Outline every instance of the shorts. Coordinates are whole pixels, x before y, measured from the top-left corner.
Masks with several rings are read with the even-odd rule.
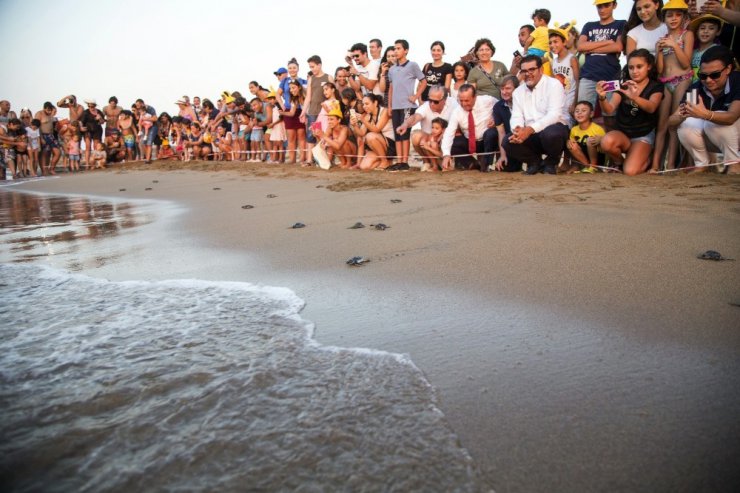
[[[651,146],[651,147],[654,145],[656,132],[654,129],[651,132],[646,135],[632,138],[630,138],[630,142],[632,143],[643,142]]]
[[[29,142],[29,149],[32,150],[39,150],[40,148],[40,140],[38,139],[31,139]]]
[[[129,135],[125,135],[123,136],[124,144],[127,149],[135,149],[135,139],[134,135],[130,134]]]
[[[78,154],[70,154],[69,157],[70,161],[80,161],[80,155]]]
[[[396,130],[400,126],[402,125],[405,120],[415,113],[416,109],[414,108],[406,108],[404,109],[393,109],[391,113],[392,124],[394,132],[395,140],[397,142],[407,141],[410,140],[411,134],[410,130],[406,132],[402,135],[399,135]]]
[[[143,137],[141,143],[146,146],[152,146],[156,137],[158,133],[158,129],[156,125],[152,125]]]
[[[98,141],[102,140],[103,131],[101,127],[98,127],[96,130],[85,132],[85,137],[86,137],[92,140]]]
[[[527,51],[525,55],[535,55],[541,58],[545,57],[546,51],[539,49],[530,47]]]
[[[117,133],[118,129],[116,127],[110,126],[106,126],[105,129],[105,136],[107,137],[113,134],[115,130]]]
[[[318,115],[306,115],[306,142],[312,144],[316,144],[317,140],[312,131],[311,130],[311,125],[317,121]]]
[[[42,150],[45,151],[51,151],[52,149],[59,148],[59,144],[57,139],[54,134],[41,134]]]
[[[396,153],[395,145],[395,141],[384,136],[383,136],[386,142],[386,148],[385,157],[390,158],[395,157]],[[364,147],[366,151],[373,151],[368,147],[366,143]]]
[[[261,142],[263,139],[264,133],[262,129],[263,128],[253,128],[250,135],[250,140],[253,142]]]

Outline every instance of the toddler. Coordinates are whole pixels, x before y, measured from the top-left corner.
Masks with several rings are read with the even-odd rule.
[[[439,170],[442,162],[442,151],[440,146],[443,134],[448,125],[447,120],[438,117],[432,120],[432,127],[430,136],[425,135],[420,139],[419,146],[432,155],[426,158],[426,162],[420,171],[425,171],[434,172]]]
[[[525,55],[536,55],[543,59],[548,50],[549,35],[548,26],[551,19],[550,11],[546,9],[536,9],[532,15],[532,19],[535,26],[535,29],[526,40],[524,45]]]

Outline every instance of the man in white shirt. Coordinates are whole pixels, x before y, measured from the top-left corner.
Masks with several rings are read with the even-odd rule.
[[[442,139],[441,149],[443,155],[442,170],[452,170],[452,157],[455,155],[455,168],[468,170],[473,169],[478,169],[482,172],[487,172],[493,158],[492,154],[481,155],[479,160],[474,158],[473,154],[484,153],[491,153],[498,148],[498,134],[493,122],[493,107],[498,99],[485,95],[478,95],[475,86],[468,84],[463,84],[460,88],[458,94],[459,106],[451,113],[449,122]],[[455,136],[458,128],[462,135]]]
[[[382,43],[379,39],[375,38],[370,40],[368,44],[369,53],[372,60],[380,61],[382,57]]]
[[[396,131],[400,136],[405,133],[417,123],[421,123],[421,131],[414,133],[411,137],[411,143],[416,151],[422,158],[432,156],[429,152],[420,146],[422,139],[431,135],[432,127],[432,122],[435,118],[439,117],[449,122],[452,113],[459,105],[455,99],[448,97],[447,89],[441,85],[435,85],[430,88],[427,101],[418,108],[415,113],[405,120],[402,125],[396,127]]]
[[[543,75],[541,59],[535,55],[529,55],[522,59],[520,72],[524,77],[525,84],[521,85],[514,91],[512,99],[511,133],[504,138],[503,146],[507,156],[527,163],[526,175],[540,173],[555,174],[569,134],[565,89],[558,80]],[[542,155],[546,156],[543,161]]]
[[[367,46],[362,43],[356,43],[350,48],[351,56],[351,60],[349,72],[351,76],[349,82],[353,90],[358,91],[362,91],[363,95],[371,93],[382,95],[378,82],[379,71],[380,67],[378,60],[372,60],[368,57]]]

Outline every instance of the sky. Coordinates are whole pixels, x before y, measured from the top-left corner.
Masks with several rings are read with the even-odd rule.
[[[268,2],[225,0],[204,1],[138,0],[0,0],[0,30],[5,40],[0,66],[0,99],[7,99],[18,114],[23,106],[37,112],[46,100],[55,103],[67,94],[75,94],[79,101],[93,97],[101,107],[114,94],[125,108],[141,97],[159,112],[177,113],[176,100],[183,95],[207,97],[215,102],[221,92],[237,90],[249,97],[248,85],[253,79],[266,87],[277,84],[273,72],[294,56],[300,63],[300,75],[305,78],[308,69],[307,58],[316,54],[322,58],[324,71],[333,74],[336,67],[343,64],[349,46],[378,37],[385,47],[402,37],[410,43],[409,59],[421,65],[432,60],[428,50],[433,41],[442,40],[446,47],[445,62],[454,63],[482,37],[490,38],[496,48],[494,59],[509,65],[514,51],[520,48],[516,37],[520,26],[531,22],[531,13],[537,8],[549,8],[553,16],[550,25],[577,20],[577,28],[598,19],[592,0],[449,1],[428,0],[424,1],[375,0],[367,3],[327,0]],[[618,6],[614,17],[626,20],[633,2],[625,0]],[[67,117],[67,111],[60,109],[58,117]]]

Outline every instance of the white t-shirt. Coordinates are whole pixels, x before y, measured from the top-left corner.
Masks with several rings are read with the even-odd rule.
[[[458,101],[449,96],[446,100],[445,105],[440,113],[433,111],[428,101],[423,104],[416,110],[415,114],[419,115],[423,118],[420,122],[421,130],[427,134],[431,134],[432,126],[432,120],[439,117],[449,122],[450,121],[450,117],[455,108],[459,106]]]
[[[26,133],[31,149],[38,149],[40,144],[39,140],[40,134],[40,130],[38,129],[34,130],[29,126],[25,127]]]
[[[636,49],[647,49],[651,54],[656,55],[656,45],[659,39],[667,35],[668,31],[667,27],[665,23],[661,23],[658,27],[652,30],[648,30],[641,24],[629,31],[627,35],[636,42]]]
[[[355,64],[355,67],[359,74],[365,77],[369,80],[373,81],[378,81],[379,77],[380,64],[379,60],[370,60],[367,66],[363,66],[359,64]],[[380,89],[380,84],[376,83],[371,93],[382,96],[382,92]],[[369,91],[362,85],[362,93],[366,95]]]

